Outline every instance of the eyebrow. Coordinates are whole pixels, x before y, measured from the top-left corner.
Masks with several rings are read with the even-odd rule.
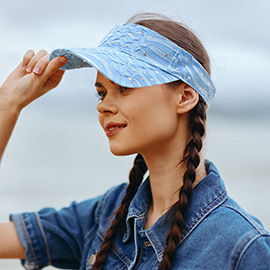
[[[95,87],[97,87],[102,88],[103,86],[101,83],[97,82],[95,83]]]
[[[95,87],[103,88],[104,87],[101,83],[97,82],[95,82]],[[115,87],[117,84],[110,80],[110,81]]]

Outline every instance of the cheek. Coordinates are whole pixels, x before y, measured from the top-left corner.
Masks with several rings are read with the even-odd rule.
[[[143,138],[156,139],[157,140],[162,137],[171,136],[175,131],[177,127],[177,115],[173,113],[173,111],[167,106],[162,103],[153,102],[152,104],[145,104],[141,103],[139,107],[134,105],[128,109],[130,109],[129,119],[134,135],[141,136],[140,138],[143,139]]]
[[[103,129],[104,129],[104,116],[102,114],[98,113],[98,119],[100,124]]]

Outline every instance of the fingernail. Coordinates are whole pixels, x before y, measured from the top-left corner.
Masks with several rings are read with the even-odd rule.
[[[22,68],[24,70],[26,70],[26,65],[23,65]]]
[[[34,73],[39,74],[41,73],[41,68],[39,67],[35,67],[33,70]]]
[[[65,63],[69,62],[68,61],[68,59],[66,57],[62,56],[60,58],[59,56],[59,61],[64,64]]]
[[[30,73],[31,71],[32,73],[32,67],[30,66],[29,65],[26,69],[26,71]]]

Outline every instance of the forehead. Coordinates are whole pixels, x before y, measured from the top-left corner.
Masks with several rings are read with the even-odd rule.
[[[97,73],[95,85],[97,87],[103,87],[104,84],[110,84],[116,87],[118,87],[120,86],[104,76],[103,74],[98,71]]]

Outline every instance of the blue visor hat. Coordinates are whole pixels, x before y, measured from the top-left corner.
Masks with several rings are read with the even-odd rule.
[[[68,59],[68,63],[62,68],[66,70],[87,67],[94,67],[106,77],[115,83],[123,87],[133,88],[137,88],[158,85],[181,80],[186,83],[199,93],[209,106],[213,100],[216,90],[209,75],[199,62],[189,53],[165,37],[150,29],[136,24],[127,23],[115,26],[104,38],[100,43],[97,48],[85,48],[57,49],[52,52],[50,58],[52,59],[59,56],[64,56]]]

